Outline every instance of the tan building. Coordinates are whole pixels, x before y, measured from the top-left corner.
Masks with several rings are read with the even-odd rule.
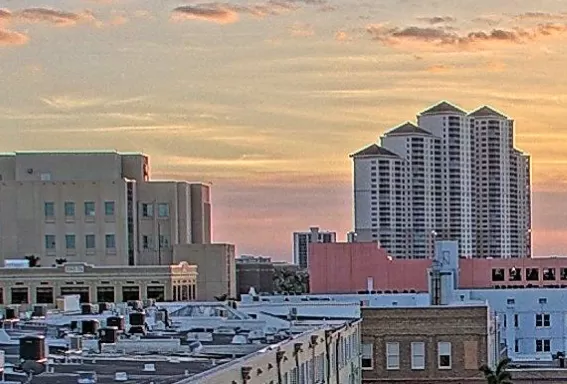
[[[440,381],[447,383],[485,383],[484,379],[478,368],[484,364],[493,364],[498,360],[497,355],[495,319],[488,307],[484,305],[457,306],[362,308],[362,366],[364,383],[436,383]]]
[[[338,326],[327,326],[310,331],[274,346],[252,354],[243,358],[237,359],[189,378],[178,381],[176,384],[251,384],[284,383],[288,384],[319,383],[360,384],[360,320]]]
[[[136,153],[119,153],[114,151],[98,152],[22,152],[0,155],[0,262],[6,259],[19,259],[32,254],[40,256],[42,265],[53,265],[58,258],[72,262],[80,261],[98,265],[128,265],[171,264],[173,259],[173,245],[211,242],[211,210],[210,189],[209,185],[172,181],[150,181],[149,157]]]
[[[176,265],[166,266],[95,266],[85,263],[69,263],[55,267],[23,268],[0,268],[0,305],[21,304],[41,304],[54,305],[57,297],[64,295],[81,295],[81,302],[120,302],[134,300],[154,299],[161,301],[195,300],[198,294],[197,279],[197,267],[183,262]]]
[[[196,265],[198,269],[197,288],[198,292],[197,299],[200,301],[215,301],[215,297],[219,297],[226,294],[228,298],[235,298],[237,293],[236,284],[235,246],[230,244],[180,244],[173,247],[174,254],[173,263],[186,262],[192,265]]]

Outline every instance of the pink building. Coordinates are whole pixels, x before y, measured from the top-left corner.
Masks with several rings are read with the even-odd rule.
[[[428,288],[427,269],[431,267],[431,259],[393,259],[389,257],[386,250],[378,247],[376,243],[311,243],[309,266],[311,293],[348,293],[367,290],[370,280],[375,291],[396,291],[400,292],[414,290],[418,292],[427,292]],[[459,259],[459,288],[486,288],[508,286],[567,286],[567,258],[522,258],[520,259]]]

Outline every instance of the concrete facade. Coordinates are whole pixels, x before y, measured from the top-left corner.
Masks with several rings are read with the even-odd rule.
[[[237,293],[236,285],[235,245],[230,244],[180,244],[173,247],[173,260],[174,264],[182,262],[186,262],[192,265],[196,265],[199,271],[197,280],[198,292],[197,298],[201,301],[213,301],[218,297],[225,295],[229,298],[235,298]]]
[[[436,239],[459,240],[459,253],[465,257],[523,258],[531,256],[531,210],[530,157],[514,147],[514,121],[486,105],[470,113],[446,102],[442,102],[420,113],[415,124],[407,122],[386,132],[380,139],[380,144],[373,144],[351,155],[354,169],[354,231],[358,242],[380,242],[394,258],[431,258],[432,244]]]
[[[96,266],[84,263],[69,263],[55,267],[21,268],[0,268],[0,305],[24,304],[39,304],[54,305],[57,297],[64,295],[79,294],[82,302],[118,302],[151,298],[161,301],[171,301],[196,300],[198,295],[197,278],[197,267],[183,262],[176,265],[164,266]]]
[[[362,308],[362,359],[363,381],[367,383],[435,383],[440,381],[452,383],[475,380],[480,383],[484,379],[478,369],[482,364],[495,365],[495,348],[496,334],[495,319],[487,305],[474,306],[403,308]]]
[[[254,384],[277,383],[320,383],[361,384],[360,365],[360,321],[354,321],[343,326],[335,328],[329,326],[310,331],[286,341],[240,359],[234,360],[195,376],[177,383],[178,384],[229,384],[233,383]]]
[[[98,265],[127,265],[172,264],[174,244],[211,242],[211,219],[210,186],[172,181],[151,181],[149,158],[142,154],[119,153],[114,151],[96,152],[21,152],[0,155],[0,263],[5,259],[21,259],[27,255],[38,255],[43,265],[53,265],[58,258],[73,262],[81,261]]]

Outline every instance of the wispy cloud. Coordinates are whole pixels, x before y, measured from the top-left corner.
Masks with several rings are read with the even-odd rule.
[[[567,12],[559,13],[537,12],[526,12],[515,16],[515,19],[520,20],[531,20],[550,21],[554,21],[567,20]]]
[[[0,46],[6,46],[21,45],[27,43],[29,40],[28,36],[22,33],[5,29],[0,29]]]
[[[230,24],[239,21],[239,15],[244,14],[259,18],[284,14],[300,8],[299,4],[315,5],[319,5],[320,9],[327,4],[325,0],[270,0],[266,2],[258,4],[243,4],[214,2],[208,3],[201,3],[177,7],[172,12],[172,20],[176,21],[189,20],[199,20],[221,24]]]
[[[11,19],[17,22],[36,23],[42,22],[62,27],[73,26],[82,23],[94,23],[97,21],[91,11],[85,11],[78,13],[69,12],[47,8],[29,8],[12,12]]]
[[[367,27],[368,33],[372,35],[373,39],[381,42],[386,45],[404,48],[407,44],[414,48],[430,49],[431,48],[457,50],[470,50],[487,48],[491,44],[524,44],[544,38],[561,35],[567,33],[567,24],[547,23],[530,28],[494,29],[488,31],[476,30],[461,34],[450,29],[441,27],[420,27],[416,26],[402,27],[390,27],[383,25],[371,25]]]
[[[147,96],[142,96],[120,99],[91,98],[75,97],[67,95],[60,95],[62,96],[44,97],[40,97],[40,100],[47,105],[58,110],[70,110],[87,108],[92,107],[105,107],[121,105],[130,104],[146,100]]]
[[[290,34],[295,37],[306,37],[313,36],[315,33],[313,26],[310,24],[298,23],[296,23],[290,27]]]
[[[451,16],[435,16],[431,17],[418,17],[417,20],[420,21],[425,22],[432,25],[441,24],[451,23],[456,21],[456,18],[455,18]]]

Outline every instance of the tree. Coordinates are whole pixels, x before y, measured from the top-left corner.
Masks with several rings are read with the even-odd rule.
[[[309,292],[309,276],[307,270],[299,270],[292,268],[281,267],[275,270],[273,279],[274,287],[274,291],[286,294],[292,293],[293,294],[304,294]]]
[[[65,258],[59,258],[55,260],[57,266],[58,265],[62,265],[66,263],[67,261],[67,259]]]
[[[39,257],[35,255],[29,255],[25,256],[25,259],[29,261],[29,266],[32,267],[40,267],[40,257]]]
[[[487,364],[483,365],[478,369],[484,374],[487,384],[512,384],[512,378],[510,373],[508,370],[511,359],[507,358],[503,358],[498,364],[495,370],[492,370]]]

